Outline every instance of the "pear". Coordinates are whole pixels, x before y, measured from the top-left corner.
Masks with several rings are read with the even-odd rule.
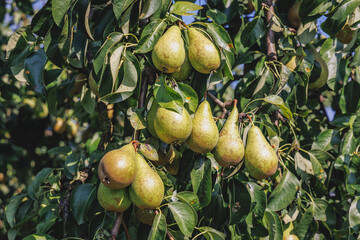
[[[283,240],[299,240],[299,238],[295,235],[286,235],[288,236],[283,236]]]
[[[301,21],[299,15],[299,7],[301,3],[299,0],[296,0],[294,4],[290,8],[288,12],[288,20],[290,24],[293,28],[298,29],[301,24]]]
[[[293,223],[291,221],[288,227],[283,233],[283,240],[299,240],[299,239],[296,235],[292,234],[292,233],[294,229]]]
[[[136,170],[135,150],[133,144],[127,144],[119,149],[113,150],[105,154],[101,160],[99,164],[98,171],[98,175],[101,182],[107,187],[114,189],[120,189],[130,185],[134,181],[135,177]]]
[[[152,51],[152,59],[153,63],[157,69],[163,72],[168,73],[172,73],[180,69],[185,59],[185,52],[184,43],[181,34],[180,28],[174,25],[167,30],[164,35],[160,37],[158,41],[155,45]]]
[[[252,126],[249,131],[247,136],[247,140],[245,152],[245,166],[251,176],[259,180],[272,176],[276,172],[278,165],[278,159],[277,155],[275,151],[267,141],[261,131],[257,126]]]
[[[328,68],[326,63],[322,58],[313,45],[309,44],[308,43],[308,48],[311,54],[313,55],[314,59],[314,67],[311,73],[309,80],[309,89],[315,89],[323,87],[327,82],[328,78]]]
[[[154,219],[156,215],[154,211],[149,209],[142,209],[135,207],[135,214],[137,218],[140,222],[151,226],[153,223]]]
[[[179,82],[187,80],[191,75],[193,71],[193,69],[191,65],[190,60],[189,60],[187,51],[185,51],[185,58],[184,62],[181,67],[180,70],[175,72],[171,74],[171,77],[175,79],[175,80]]]
[[[213,118],[210,105],[208,101],[204,100],[199,106],[197,110],[194,115],[192,122],[193,127],[190,135],[186,142],[190,149],[195,152],[200,153],[205,153],[209,152],[214,149],[217,143],[219,138],[219,134],[218,129]]]
[[[164,187],[163,182],[159,175],[149,166],[145,160],[140,154],[136,153],[136,157],[137,173],[135,178],[129,189],[131,201],[139,208],[144,209],[154,209],[158,207],[161,203],[164,195]]]
[[[123,212],[130,207],[131,203],[132,203],[129,195],[128,188],[116,189],[112,189],[105,186],[104,184],[100,183],[97,194],[97,197],[100,204],[103,208],[109,211]]]
[[[227,167],[237,165],[241,161],[244,156],[244,145],[240,136],[239,129],[237,124],[238,118],[238,110],[236,106],[236,101],[235,101],[233,109],[230,114],[220,133],[218,142],[215,149],[214,156],[217,162],[223,167]]]
[[[193,28],[188,28],[189,44],[189,50],[188,48],[189,59],[193,68],[197,71],[204,74],[209,74],[211,71],[216,70],[220,67],[220,54],[218,49],[213,42],[197,30]]]
[[[159,107],[159,106],[155,99],[154,99],[150,108],[149,112],[147,114],[147,119],[146,117],[147,125],[147,129],[150,133],[153,136],[157,138],[159,138],[158,137],[154,128],[154,121],[156,112]]]
[[[158,137],[164,142],[168,144],[178,143],[182,143],[188,138],[191,133],[192,129],[192,122],[191,118],[189,114],[185,108],[183,108],[181,114],[171,110],[161,107],[159,107],[156,112],[154,122],[154,128]]]

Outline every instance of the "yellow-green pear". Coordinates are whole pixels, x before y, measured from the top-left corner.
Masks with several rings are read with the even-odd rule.
[[[159,106],[155,99],[154,99],[150,108],[149,112],[147,114],[147,119],[146,117],[147,125],[147,129],[150,133],[153,136],[157,138],[159,138],[158,137],[154,128],[154,121],[156,112],[159,107]]]
[[[101,160],[98,167],[98,175],[100,180],[106,187],[114,189],[120,189],[130,185],[134,180],[136,171],[135,150],[133,144],[127,144],[119,149],[113,150],[105,154]]]
[[[209,74],[211,71],[216,70],[220,67],[220,54],[218,49],[212,41],[200,32],[193,28],[188,28],[189,43],[189,47],[188,51],[189,59],[193,68],[197,71],[204,74]]]
[[[233,109],[220,132],[219,139],[215,149],[214,156],[217,162],[223,167],[235,166],[240,163],[244,156],[244,145],[242,140],[240,136],[238,124],[237,125],[238,119],[238,110],[236,106],[237,101],[235,99]]]
[[[299,7],[301,3],[301,1],[297,0],[295,2],[289,10],[288,13],[288,20],[290,24],[293,28],[298,29],[301,24],[301,20],[299,16]]]
[[[309,80],[309,89],[315,89],[323,87],[327,82],[328,78],[328,68],[326,63],[322,58],[313,45],[309,44],[307,45],[310,51],[314,58],[314,67],[311,73]]]
[[[153,223],[154,219],[156,215],[154,211],[155,210],[146,209],[142,209],[135,207],[135,214],[136,216],[139,221],[140,222],[151,226]]]
[[[183,63],[185,59],[185,52],[184,43],[182,38],[180,29],[178,26],[174,25],[167,30],[164,35],[160,37],[158,41],[155,45],[152,51],[152,60],[155,67],[159,70],[166,73],[172,73],[179,70]]]
[[[193,69],[191,65],[190,60],[189,60],[187,51],[185,51],[185,58],[184,62],[181,67],[179,71],[175,71],[175,72],[171,74],[171,78],[172,77],[177,81],[179,82],[187,80],[191,75],[193,71]]]
[[[278,163],[278,159],[277,155],[275,151],[267,141],[261,131],[257,126],[252,126],[248,132],[245,153],[245,166],[251,176],[259,180],[272,176],[277,171]]]
[[[186,142],[190,149],[195,152],[200,153],[205,153],[209,152],[214,149],[217,144],[219,138],[219,134],[218,129],[212,115],[210,104],[207,100],[204,100],[199,106],[197,110],[194,115],[192,122],[193,127],[190,135]]]
[[[180,114],[174,111],[161,107],[159,107],[156,112],[154,120],[154,128],[158,137],[164,142],[168,144],[178,143],[182,143],[188,138],[191,133],[192,129],[192,120],[190,115],[185,108],[182,109],[182,113]]]
[[[164,195],[164,187],[163,182],[159,175],[149,166],[145,160],[140,154],[136,153],[136,159],[137,171],[136,176],[134,180],[129,189],[131,201],[139,208],[144,209],[154,209],[158,207],[161,203]]]
[[[97,194],[97,197],[100,204],[103,208],[109,211],[123,212],[130,207],[131,203],[132,203],[128,192],[128,188],[116,189],[112,189],[107,187],[101,183],[100,183]]]

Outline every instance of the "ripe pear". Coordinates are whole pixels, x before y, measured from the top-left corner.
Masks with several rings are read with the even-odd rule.
[[[295,1],[295,2],[289,10],[288,13],[288,20],[290,24],[293,28],[298,29],[301,24],[301,21],[299,15],[299,7],[301,2],[298,0]]]
[[[247,136],[247,140],[245,152],[245,166],[251,176],[259,180],[272,176],[276,172],[278,165],[278,159],[277,155],[275,151],[267,141],[261,131],[257,126],[252,126],[249,131]]]
[[[172,73],[180,69],[185,59],[185,52],[184,43],[182,38],[180,29],[178,26],[174,25],[167,30],[164,35],[160,37],[158,41],[155,45],[152,51],[152,59],[153,63],[157,69],[163,72],[168,73]]]
[[[239,132],[239,128],[237,124],[238,118],[238,110],[236,106],[236,100],[233,109],[231,112],[220,133],[218,142],[216,146],[214,156],[218,163],[223,167],[227,167],[236,165],[243,159],[244,155],[244,145]]]
[[[137,218],[140,222],[151,226],[153,223],[154,219],[156,215],[154,211],[149,209],[142,209],[135,207],[135,214]]]
[[[185,51],[185,58],[184,62],[181,67],[179,71],[175,71],[175,72],[171,74],[171,78],[172,77],[177,81],[179,82],[187,80],[191,75],[193,71],[193,69],[191,65],[190,60],[189,60],[187,51]]]
[[[191,117],[185,108],[182,109],[182,113],[180,114],[174,111],[163,108],[164,107],[159,107],[156,112],[154,122],[154,128],[158,137],[164,142],[168,144],[178,143],[182,143],[188,138],[191,133],[192,129],[192,121]]]
[[[99,164],[98,171],[98,175],[101,182],[107,187],[114,189],[120,189],[130,185],[134,181],[135,177],[136,170],[135,150],[133,144],[127,144],[119,149],[113,150],[105,154],[101,160]]]
[[[100,183],[97,194],[97,197],[100,204],[103,208],[109,211],[123,212],[130,207],[131,203],[132,203],[128,192],[128,188],[116,189],[112,189],[105,186],[104,184]]]
[[[313,56],[314,58],[314,67],[311,73],[309,80],[309,89],[315,89],[323,87],[327,82],[328,78],[328,68],[326,63],[322,58],[313,45],[309,44],[308,43],[309,50]]]
[[[286,235],[288,236],[283,236],[283,240],[299,240],[299,238],[295,235]]]
[[[159,106],[155,99],[154,99],[150,108],[149,112],[147,114],[147,119],[146,117],[147,123],[147,129],[150,133],[153,136],[157,138],[159,138],[158,137],[154,128],[154,121],[156,112],[159,107]]]
[[[66,124],[64,120],[65,119],[63,119],[59,117],[57,117],[56,120],[56,122],[53,128],[54,132],[59,133],[57,134],[61,134],[65,132],[66,128]]]
[[[193,127],[190,135],[186,142],[190,149],[195,152],[200,153],[205,153],[209,152],[214,149],[217,144],[219,138],[219,134],[218,129],[213,118],[210,105],[208,101],[204,100],[199,106],[197,110],[194,115],[192,122]]]
[[[164,187],[163,182],[159,175],[149,166],[145,160],[140,154],[136,153],[136,159],[137,171],[136,176],[134,180],[129,189],[131,201],[139,208],[144,209],[154,209],[158,207],[161,203],[164,195]]]
[[[197,71],[204,74],[209,74],[211,71],[216,70],[220,67],[220,54],[218,49],[212,41],[197,30],[193,28],[188,28],[189,44],[189,50],[188,48],[189,59],[193,68]]]

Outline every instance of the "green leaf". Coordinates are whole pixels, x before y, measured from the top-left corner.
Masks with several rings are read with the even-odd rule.
[[[136,130],[141,129],[145,129],[146,127],[146,122],[143,116],[143,109],[134,108],[133,106],[133,108],[129,108],[127,111],[127,115],[131,117],[129,118],[131,126]]]
[[[247,23],[243,31],[244,34],[241,35],[241,41],[244,47],[251,47],[256,41],[260,39],[265,35],[266,29],[265,24],[262,18],[258,16],[256,16],[252,21]]]
[[[37,196],[36,195],[39,189],[42,182],[52,173],[53,169],[51,168],[44,168],[38,172],[35,178],[35,179],[28,188],[28,194],[33,200],[37,200]]]
[[[151,51],[157,42],[164,32],[167,26],[166,22],[165,24],[165,19],[158,19],[155,21],[153,21],[148,24],[144,29],[141,34],[141,39],[140,37],[139,42],[136,48],[136,53],[146,53]]]
[[[64,18],[66,13],[67,13],[71,3],[71,0],[53,0],[52,3],[52,15],[55,22],[59,27]]]
[[[360,4],[360,0],[346,0],[344,1],[343,1],[338,5],[336,7],[330,14],[331,15],[331,19],[338,20],[346,19]]]
[[[193,192],[197,194],[199,198],[201,208],[205,207],[206,206],[210,203],[211,199],[212,182],[211,179],[211,164],[210,160],[200,157],[195,161],[193,169],[192,169],[190,174],[193,190]]]
[[[324,151],[328,151],[332,149],[333,149],[334,143],[334,138],[338,133],[338,131],[333,129],[329,129],[325,131],[320,133],[312,144],[312,149],[319,149]]]
[[[360,225],[360,196],[356,198],[352,201],[349,211],[349,221],[350,227],[354,229],[355,231],[359,231]]]
[[[305,212],[302,217],[300,221],[295,225],[295,231],[300,240],[303,240],[310,226],[313,221],[314,217],[314,205],[312,204]]]
[[[224,233],[217,230],[208,226],[204,226],[197,228],[207,240],[225,240],[226,235]]]
[[[86,92],[82,92],[80,100],[81,102],[81,104],[85,110],[85,111],[91,115],[94,113],[96,105],[96,97],[94,93],[92,92],[90,88],[88,88],[84,91]]]
[[[49,235],[41,233],[35,233],[37,234],[32,234],[22,239],[25,240],[52,240],[56,238],[54,238]]]
[[[162,107],[173,110],[179,113],[182,111],[183,107],[183,100],[181,95],[173,89],[166,84],[164,80],[162,75],[156,80],[156,84],[154,88],[154,96],[159,105]]]
[[[69,146],[63,146],[61,147],[55,147],[48,150],[48,154],[67,154],[71,152],[72,150],[73,149]]]
[[[119,21],[121,18],[121,17],[127,8],[129,8],[132,3],[136,1],[134,0],[116,0],[112,1],[112,2],[114,14],[117,20]]]
[[[294,174],[293,175],[290,171],[286,171],[282,178],[280,182],[273,191],[270,196],[268,200],[268,209],[270,209],[274,211],[278,211],[287,207],[295,198],[300,185],[299,181]]]
[[[281,109],[284,116],[290,120],[293,118],[291,111],[286,107],[284,102],[282,98],[276,95],[270,95],[264,98],[265,103],[266,102],[277,106]]]
[[[198,98],[197,94],[194,89],[190,86],[186,84],[182,83],[177,83],[177,88],[174,89],[180,94],[182,98],[184,103],[188,105],[188,110],[193,113],[196,111],[198,104]]]
[[[193,210],[192,211],[191,206],[190,206],[182,202],[170,202],[168,206],[174,218],[182,233],[186,236],[190,237],[196,225],[195,221],[196,217]]]
[[[46,93],[43,76],[44,70],[45,65],[47,60],[47,57],[44,50],[43,49],[39,49],[39,50],[35,52],[28,57],[26,59],[24,63],[26,75],[31,85],[33,86],[35,91],[43,95],[47,94]]]
[[[84,223],[85,221],[85,216],[89,208],[95,197],[96,193],[96,188],[94,184],[87,183],[75,187],[73,190],[71,194],[70,203],[70,209],[77,222],[79,225]]]
[[[152,161],[158,161],[159,159],[158,153],[156,149],[151,145],[146,143],[140,143],[139,151],[144,155],[144,157]]]
[[[172,5],[170,9],[170,13],[180,15],[194,15],[194,13],[190,13],[188,12],[195,11],[202,9],[202,7],[196,4],[190,2],[182,1],[176,1],[175,4]]]
[[[329,206],[329,204],[326,200],[318,198],[314,199],[314,219],[317,221],[327,221],[326,211]]]
[[[249,192],[245,185],[243,184],[239,181],[235,179],[231,179],[229,182],[228,187],[229,202],[230,212],[229,225],[236,224],[237,224],[243,221],[251,210],[251,197]]]
[[[254,207],[253,212],[256,218],[257,217],[262,218],[264,214],[265,210],[267,206],[267,201],[265,193],[260,186],[255,183],[251,182],[250,181],[247,185],[248,188],[252,199],[252,202],[257,204]]]
[[[109,35],[104,43],[101,47],[96,54],[94,58],[93,64],[93,68],[96,75],[98,75],[105,61],[105,58],[107,54],[107,51],[115,44],[119,41],[120,41],[123,36],[123,34],[118,32],[114,32]]]
[[[141,19],[145,19],[149,17],[161,7],[162,1],[160,0],[146,0],[143,7],[139,18]]]
[[[155,217],[152,225],[151,230],[149,234],[147,239],[150,240],[165,240],[167,228],[166,219],[162,212],[159,212]]]
[[[16,223],[15,220],[16,213],[18,209],[18,208],[22,202],[22,201],[26,196],[26,194],[20,194],[12,197],[7,204],[5,208],[5,216],[6,220],[10,226],[10,227],[14,227]]]
[[[270,210],[266,210],[265,213],[264,217],[265,217],[268,227],[269,233],[269,239],[278,240],[282,240],[283,238],[283,232],[282,225],[281,221],[279,217],[275,212]]]
[[[69,179],[74,179],[76,176],[80,159],[79,156],[81,156],[77,153],[72,153],[65,159],[65,163],[64,172],[65,176]]]
[[[345,135],[342,140],[341,143],[340,148],[340,152],[343,154],[350,154],[354,153],[356,149],[359,142],[360,141],[356,138],[354,138],[353,131],[353,129],[350,129]]]
[[[228,33],[222,26],[215,23],[208,23],[206,24],[207,30],[207,32],[212,36],[215,41],[217,45],[225,50],[230,52],[235,51],[234,46],[230,37]]]
[[[176,195],[176,199],[177,197],[180,201],[185,202],[189,204],[193,207],[195,211],[198,211],[200,208],[200,203],[199,198],[194,192],[186,191],[181,191],[183,192],[178,192]]]
[[[320,0],[303,0],[300,5],[299,8],[299,16],[303,24],[313,21],[318,18],[326,12],[331,5],[331,3]]]

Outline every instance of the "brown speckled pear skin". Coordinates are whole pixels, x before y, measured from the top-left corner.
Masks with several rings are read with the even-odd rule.
[[[191,65],[190,60],[189,60],[187,51],[185,51],[185,58],[184,62],[181,67],[179,71],[175,71],[175,72],[171,74],[171,78],[172,77],[177,81],[179,82],[187,80],[191,75],[193,71],[193,69]]]
[[[218,49],[213,42],[197,30],[193,28],[188,28],[189,43],[189,47],[188,51],[189,59],[193,68],[197,71],[204,74],[209,74],[213,70],[217,70],[220,66],[220,54]]]
[[[192,121],[193,125],[192,131],[190,136],[186,142],[189,148],[193,151],[199,153],[205,153],[209,152],[214,149],[217,144],[219,138],[219,134],[218,129],[212,115],[210,104],[207,100],[204,100],[199,106],[197,110],[194,115],[194,117]]]
[[[245,153],[245,166],[250,175],[254,178],[260,180],[273,175],[277,171],[278,163],[278,159],[277,155],[275,151],[267,141],[261,131],[257,126],[252,126],[248,132]]]
[[[180,28],[174,25],[167,30],[164,35],[160,37],[158,41],[155,45],[152,51],[152,60],[155,67],[160,71],[168,73],[172,73],[179,70],[183,63],[185,59],[185,52],[184,43],[181,34]]]
[[[150,133],[153,136],[157,138],[159,138],[158,137],[154,128],[154,121],[156,112],[159,107],[159,106],[155,99],[154,99],[148,113],[147,114],[147,119],[146,117],[147,123],[147,129]]]
[[[145,209],[154,209],[158,207],[161,203],[163,198],[165,189],[164,188],[163,182],[159,175],[147,164],[145,160],[141,155],[137,153],[136,155],[137,173],[135,178],[129,189],[130,197],[132,201],[138,208]]]
[[[130,207],[131,203],[132,203],[129,195],[128,188],[116,189],[111,189],[100,183],[97,194],[97,197],[100,204],[103,208],[109,211],[122,212],[123,212]]]
[[[130,185],[134,181],[136,171],[135,150],[133,144],[127,144],[119,149],[113,150],[105,154],[101,160],[98,167],[98,175],[100,180],[106,187],[114,189],[120,189]]]
[[[191,133],[192,129],[192,121],[191,117],[185,108],[182,109],[182,113],[180,114],[174,111],[159,107],[156,112],[154,122],[154,128],[159,138],[164,142],[168,144],[178,143],[182,143],[188,138]]]
[[[219,139],[215,149],[214,156],[217,162],[223,167],[235,166],[240,163],[244,156],[244,145],[239,132],[239,128],[237,124],[238,118],[238,110],[236,106],[236,101],[233,108],[230,114],[220,133]]]

